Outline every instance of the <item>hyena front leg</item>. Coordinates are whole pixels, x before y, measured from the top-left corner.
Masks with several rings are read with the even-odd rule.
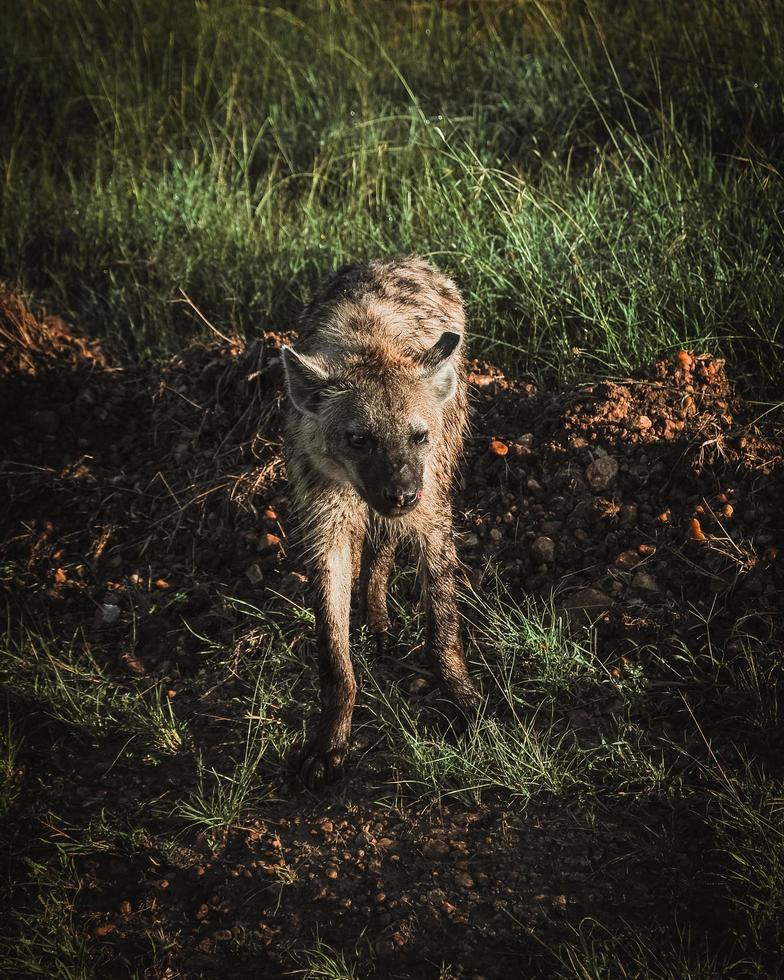
[[[365,540],[360,588],[360,607],[380,651],[385,647],[391,623],[388,610],[388,586],[396,552],[397,542],[387,531],[382,529],[374,540],[369,533]]]
[[[349,652],[349,621],[353,570],[354,538],[356,531],[352,526],[333,526],[331,535],[325,537],[327,543],[317,556],[312,573],[316,616],[317,648],[321,694],[321,713],[316,731],[303,752],[301,763],[301,774],[304,781],[311,789],[340,777],[347,753],[352,717],[356,696],[356,682]]]
[[[448,699],[457,707],[466,720],[475,717],[481,699],[469,676],[462,643],[459,614],[455,594],[455,579],[457,564],[451,521],[448,517],[438,526],[431,527],[420,539],[426,591],[427,649],[439,686]]]

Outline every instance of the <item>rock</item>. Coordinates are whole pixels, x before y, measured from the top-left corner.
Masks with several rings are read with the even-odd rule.
[[[663,437],[667,440],[673,440],[679,432],[683,430],[684,426],[684,421],[679,420],[666,419],[664,425]]]
[[[259,543],[259,551],[262,552],[271,551],[278,548],[282,542],[277,535],[268,532],[261,536]]]
[[[594,492],[600,492],[608,489],[614,483],[619,471],[619,464],[614,457],[608,455],[596,458],[586,467],[585,475],[587,483]]]
[[[680,350],[677,355],[676,362],[681,369],[687,372],[691,371],[694,365],[694,358],[691,354],[684,350]]]
[[[464,543],[467,548],[474,548],[478,546],[479,542],[479,538],[474,532],[465,536]]]
[[[424,844],[422,851],[424,857],[430,860],[439,860],[448,856],[449,852],[449,846],[443,841],[436,839],[432,839]]]
[[[97,937],[103,937],[115,931],[117,927],[114,923],[105,923],[95,927],[93,930],[93,935]]]
[[[693,540],[698,541],[705,541],[706,537],[697,518],[693,518],[690,522],[688,532],[688,537]]]
[[[423,677],[416,677],[408,684],[408,693],[415,696],[419,696],[425,693],[429,688],[428,681]]]
[[[655,593],[660,591],[657,583],[654,577],[648,572],[644,570],[639,570],[633,576],[631,582],[632,587],[639,590]]]
[[[549,536],[541,536],[536,538],[531,547],[531,554],[533,559],[538,563],[545,563],[550,564],[555,560],[556,547],[555,542]]]
[[[526,449],[530,450],[533,447],[534,437],[533,433],[527,433],[518,437],[515,441],[517,445],[521,446]]]
[[[121,613],[119,606],[109,603],[103,603],[100,608],[100,612],[101,622],[105,625],[112,625],[119,620]]]
[[[209,906],[203,902],[197,909],[195,914],[195,918],[199,921],[205,920],[209,914]]]
[[[613,600],[601,590],[591,587],[586,587],[568,597],[563,607],[568,610],[584,611],[598,616],[609,609],[612,605]]]
[[[263,573],[260,567],[256,562],[247,567],[245,574],[248,580],[254,585],[259,584],[263,579]]]
[[[641,557],[635,549],[627,549],[627,550],[618,555],[615,561],[615,565],[621,568],[629,570],[633,568],[640,563]]]
[[[501,457],[507,455],[509,451],[508,445],[497,439],[493,439],[490,443],[489,448],[491,454]]]
[[[503,532],[498,528],[492,528],[489,533],[489,536],[492,541],[497,544],[502,540],[503,536]]]
[[[640,431],[644,431],[652,428],[653,423],[649,417],[645,415],[641,415],[637,420],[635,427]]]
[[[626,527],[633,526],[636,524],[638,515],[638,508],[636,504],[631,503],[621,505],[619,513],[619,522],[621,526]]]
[[[474,887],[474,879],[466,872],[460,872],[455,875],[455,882],[457,886],[466,889],[470,889]]]

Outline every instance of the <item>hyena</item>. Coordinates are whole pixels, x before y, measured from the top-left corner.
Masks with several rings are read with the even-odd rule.
[[[357,686],[349,654],[349,618],[353,584],[359,580],[369,627],[379,640],[388,631],[387,587],[396,552],[404,542],[415,545],[426,595],[427,647],[438,683],[445,696],[468,718],[474,713],[479,698],[467,672],[455,596],[456,557],[451,514],[451,491],[468,415],[463,344],[465,315],[456,285],[420,257],[401,260],[344,266],[319,287],[301,315],[297,347],[283,347],[282,356],[290,405],[286,431],[287,467],[307,549],[316,613],[318,658],[321,689],[321,713],[317,730],[302,754],[302,777],[311,786],[331,781],[341,773],[347,750]]]

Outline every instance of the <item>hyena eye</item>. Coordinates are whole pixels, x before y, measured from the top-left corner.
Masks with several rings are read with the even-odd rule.
[[[411,440],[413,443],[418,445],[426,442],[428,438],[428,433],[425,429],[424,431],[412,433]]]
[[[353,447],[358,448],[362,448],[368,445],[369,440],[367,434],[352,432],[347,432],[347,442]]]

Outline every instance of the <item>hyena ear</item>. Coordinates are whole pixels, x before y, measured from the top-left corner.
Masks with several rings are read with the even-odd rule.
[[[287,389],[291,402],[302,414],[312,417],[316,416],[325,389],[330,380],[326,371],[314,359],[298,353],[288,346],[282,346],[281,353]]]
[[[419,364],[423,378],[427,380],[430,390],[439,401],[446,402],[454,397],[457,387],[458,379],[452,356],[462,339],[462,335],[452,331],[445,331],[432,347],[418,355],[417,360]]]

